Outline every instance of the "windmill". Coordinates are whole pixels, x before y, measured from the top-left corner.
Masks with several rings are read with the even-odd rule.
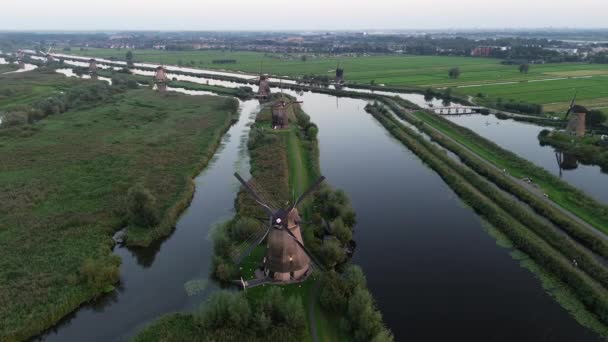
[[[287,101],[285,98],[282,87],[282,83],[281,81],[280,86],[281,91],[280,100],[274,102],[272,106],[272,129],[284,129],[289,127],[288,110],[293,104],[302,103],[302,101],[295,101],[291,100]]]
[[[168,82],[169,82],[169,78],[163,65],[159,65],[156,69],[154,79],[158,91],[162,92],[166,91]]]
[[[586,130],[586,115],[588,111],[585,107],[575,104],[577,95],[577,93],[575,90],[575,94],[572,100],[569,108],[565,116],[565,120],[569,120],[568,119],[572,113],[574,114],[570,119],[567,124],[566,131],[571,134],[575,135],[579,137],[584,137]]]
[[[44,62],[48,65],[53,63],[54,61],[54,59],[52,55],[51,56],[52,47],[48,47],[50,48],[46,51],[48,52],[39,51],[39,53],[43,55],[46,59],[46,62]]]
[[[97,73],[98,68],[95,59],[90,59],[89,62],[89,74],[92,75],[96,75]]]
[[[262,101],[266,100],[270,97],[271,93],[270,82],[268,75],[263,74],[263,61],[260,62],[260,72],[258,77],[248,80],[253,81],[257,83],[258,87],[258,92],[255,97]]]
[[[22,50],[20,48],[17,52],[17,62],[19,63],[23,62],[23,61],[25,57],[25,52]]]
[[[340,62],[338,62],[335,72],[335,83],[338,85],[342,85],[345,83],[344,76],[344,69],[340,67]]]
[[[314,258],[304,245],[300,227],[301,221],[297,207],[303,200],[314,192],[326,178],[321,176],[287,208],[275,208],[268,204],[239,174],[235,172],[235,176],[255,202],[261,206],[268,215],[268,224],[261,237],[255,241],[249,248],[249,252],[263,241],[267,240],[267,248],[263,263],[264,275],[274,281],[285,282],[303,280],[310,272],[311,262]]]

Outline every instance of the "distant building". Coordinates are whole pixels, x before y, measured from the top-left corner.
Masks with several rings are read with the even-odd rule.
[[[471,56],[478,57],[487,57],[491,56],[492,50],[493,52],[493,47],[487,46],[481,46],[474,48],[471,52]]]

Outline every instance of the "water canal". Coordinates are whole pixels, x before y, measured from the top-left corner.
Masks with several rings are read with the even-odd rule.
[[[308,92],[286,91],[304,102],[302,106],[319,128],[321,168],[329,183],[348,192],[357,213],[355,262],[363,267],[371,290],[388,325],[399,340],[447,340],[538,341],[559,340],[590,341],[600,339],[581,326],[545,292],[533,274],[524,269],[511,257],[509,249],[499,247],[480,218],[457,197],[441,178],[386,132],[364,109],[367,101]],[[89,340],[108,341],[126,340],[145,324],[168,312],[193,309],[218,287],[208,279],[212,246],[208,236],[214,224],[230,217],[237,187],[231,176],[234,170],[246,171],[248,162],[242,146],[258,102],[250,101],[242,103],[241,119],[224,138],[224,144],[208,168],[196,179],[197,189],[192,205],[180,219],[172,236],[150,250],[135,253],[121,247],[115,251],[123,260],[121,271],[121,289],[97,305],[85,306],[42,339],[49,341]],[[197,82],[230,86],[236,83],[197,78]],[[201,290],[189,297],[185,288]]]

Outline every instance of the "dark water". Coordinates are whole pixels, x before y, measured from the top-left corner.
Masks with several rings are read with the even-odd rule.
[[[217,285],[208,279],[213,251],[210,235],[214,225],[230,218],[233,214],[234,200],[238,186],[232,174],[236,170],[248,175],[249,164],[243,144],[248,132],[247,124],[253,121],[258,105],[257,101],[249,101],[241,104],[241,114],[239,122],[231,128],[223,140],[222,146],[205,171],[195,179],[196,191],[192,204],[181,217],[174,232],[169,238],[153,247],[136,253],[124,248],[117,248],[114,252],[122,258],[121,275],[121,288],[111,296],[93,305],[87,305],[59,325],[56,330],[44,336],[44,341],[120,341],[127,340],[146,324],[166,313],[194,309],[213,291],[217,289]],[[197,294],[189,295],[186,290],[186,283]]]
[[[346,191],[353,202],[357,215],[355,262],[363,267],[370,287],[386,322],[399,341],[586,341],[599,339],[580,325],[545,293],[538,280],[510,257],[509,250],[496,246],[495,240],[485,232],[480,219],[471,209],[466,208],[450,188],[415,156],[393,138],[369,115],[364,112],[365,100],[337,99],[325,95],[306,93],[300,97],[304,102],[303,107],[319,127],[322,172],[331,184]]]
[[[481,220],[471,209],[465,207],[449,187],[414,155],[387,133],[364,109],[365,101],[318,94],[286,92],[304,101],[303,107],[320,129],[321,168],[329,183],[348,192],[357,213],[355,262],[363,267],[370,287],[387,324],[399,341],[411,340],[418,341],[591,341],[599,338],[578,324],[573,318],[544,292],[539,281],[510,257],[509,250],[497,246],[495,241],[485,230]],[[193,309],[217,286],[210,282],[200,295],[188,296],[183,285],[193,279],[208,279],[212,249],[208,236],[212,224],[230,217],[236,189],[232,174],[238,161],[241,169],[246,171],[248,161],[241,150],[249,114],[257,105],[251,101],[245,104],[241,120],[230,132],[225,145],[208,168],[197,180],[197,191],[192,205],[180,220],[173,235],[149,254],[155,257],[136,256],[124,248],[116,251],[123,259],[122,290],[99,308],[86,307],[58,328],[58,333],[47,335],[47,341],[110,341],[127,339],[145,324],[168,312]]]
[[[499,120],[494,115],[484,116],[476,114],[461,116],[449,116],[448,119],[460,125],[471,129],[480,135],[511,151],[558,176],[560,175],[560,169],[557,163],[554,149],[550,146],[541,146],[536,136],[544,129],[553,129],[513,120]],[[578,167],[573,170],[563,170],[561,176],[563,180],[580,189],[603,203],[608,203],[608,174],[603,173],[599,166],[583,165],[579,163]]]

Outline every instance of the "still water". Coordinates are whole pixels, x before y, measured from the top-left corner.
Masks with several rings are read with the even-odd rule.
[[[560,177],[560,172],[555,153],[555,149],[550,146],[541,146],[537,137],[540,132],[544,129],[552,130],[552,128],[511,120],[499,120],[493,115],[484,116],[480,114],[460,116],[447,116],[449,120],[467,128],[526,159]],[[600,166],[584,165],[579,163],[577,168],[573,170],[561,170],[561,176],[563,180],[580,189],[603,203],[608,203],[608,175],[602,172]]]
[[[495,241],[485,230],[481,220],[471,209],[467,208],[437,174],[428,168],[414,155],[393,138],[364,109],[366,101],[333,97],[321,94],[305,93],[301,98],[304,109],[319,127],[319,134],[322,172],[333,186],[345,190],[351,199],[357,214],[355,262],[363,267],[370,288],[388,325],[395,334],[397,341],[578,341],[599,340],[596,336],[576,323],[573,318],[546,294],[537,279],[510,257],[509,250],[497,246]]]
[[[357,213],[355,262],[363,267],[371,290],[388,325],[399,340],[443,341],[448,340],[483,341],[592,341],[599,338],[581,326],[543,290],[538,280],[510,257],[510,250],[496,246],[495,240],[487,233],[481,220],[471,209],[467,208],[445,183],[363,110],[367,101],[306,92],[285,92],[304,101],[302,106],[319,128],[321,168],[329,183],[347,192]],[[241,118],[224,139],[225,143],[208,168],[196,179],[197,191],[191,206],[181,218],[172,236],[151,249],[136,253],[120,247],[115,251],[123,260],[121,271],[121,290],[97,305],[84,307],[44,338],[50,341],[112,341],[128,339],[145,324],[168,312],[193,309],[218,287],[208,278],[213,246],[208,237],[213,225],[230,217],[237,186],[232,177],[233,170],[246,171],[248,162],[243,145],[258,103],[249,101],[242,104]],[[202,288],[198,295],[188,296],[186,288]]]

